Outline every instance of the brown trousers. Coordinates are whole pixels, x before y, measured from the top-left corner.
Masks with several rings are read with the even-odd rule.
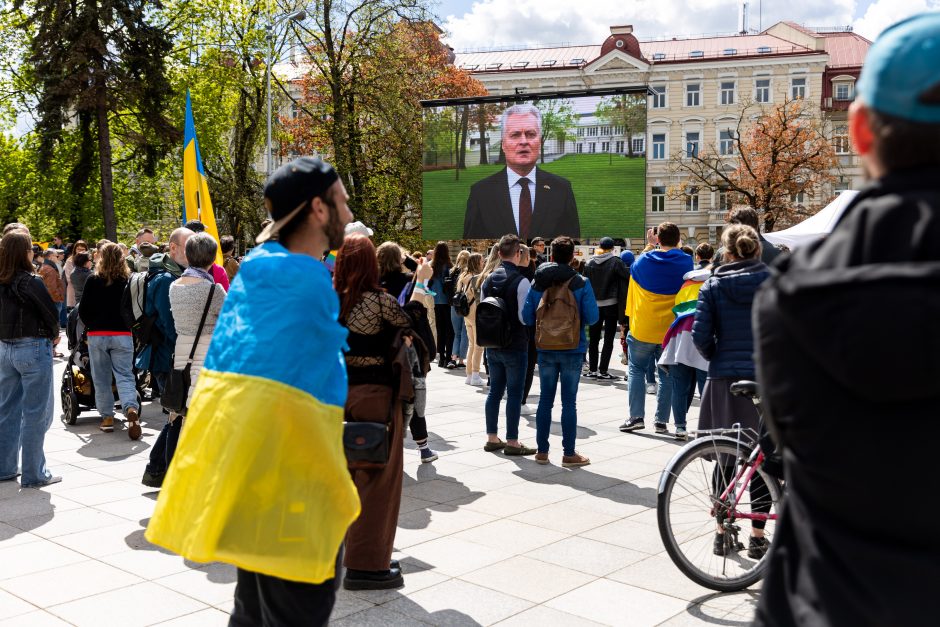
[[[385,570],[389,568],[396,532],[400,506],[403,476],[403,419],[400,402],[395,401],[391,418],[389,462],[382,470],[350,470],[361,500],[361,514],[347,532],[344,564],[348,569],[371,571]],[[392,404],[392,388],[385,385],[350,385],[345,415],[347,421],[385,422],[389,419],[389,409]]]

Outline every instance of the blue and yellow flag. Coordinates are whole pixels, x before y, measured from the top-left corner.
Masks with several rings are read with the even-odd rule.
[[[291,253],[275,241],[252,250],[232,282],[196,386],[177,448],[146,533],[147,540],[197,562],[223,561],[250,571],[294,581],[320,583],[333,577],[336,556],[347,529],[360,513],[358,494],[348,471],[342,439],[347,382],[343,353],[348,331],[338,323],[339,302],[324,264],[306,255]]]
[[[666,251],[655,250],[643,254],[632,264],[626,304],[626,316],[630,318],[630,334],[636,339],[643,342],[661,344],[667,331],[674,320],[672,309],[675,304],[675,297],[682,287],[684,274],[693,269],[693,262],[691,257],[677,248]]]
[[[184,224],[190,220],[199,220],[206,226],[206,231],[219,243],[219,235],[214,215],[196,133],[189,91],[187,89],[184,136],[183,165],[183,205],[182,220]],[[223,265],[223,258],[219,247],[216,257],[216,264]]]

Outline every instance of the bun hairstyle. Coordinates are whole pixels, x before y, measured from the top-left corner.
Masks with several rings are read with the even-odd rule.
[[[722,233],[722,244],[728,253],[741,260],[747,260],[759,257],[761,252],[761,246],[758,234],[752,227],[741,224],[735,224],[725,228]]]

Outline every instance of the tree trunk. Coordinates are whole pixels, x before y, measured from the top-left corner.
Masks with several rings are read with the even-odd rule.
[[[466,147],[469,130],[469,106],[465,106],[463,110],[461,118],[460,133],[459,158],[459,163],[458,167],[462,169],[466,169]]]
[[[480,165],[488,165],[488,147],[486,141],[486,105],[478,105],[478,124],[480,148]]]
[[[98,143],[100,164],[100,181],[102,209],[105,232],[105,238],[117,242],[117,224],[114,210],[112,168],[112,153],[110,143],[110,133],[107,107],[104,98],[99,98],[97,109]]]
[[[460,108],[456,107],[454,110],[454,157],[452,160],[454,164],[455,176],[455,180],[459,182],[460,170],[460,146],[461,126],[459,120]]]

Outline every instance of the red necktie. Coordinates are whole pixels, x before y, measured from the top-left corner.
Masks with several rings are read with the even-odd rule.
[[[518,183],[521,187],[521,191],[519,199],[519,235],[521,239],[528,240],[532,211],[532,203],[528,179],[524,177],[519,179]]]

